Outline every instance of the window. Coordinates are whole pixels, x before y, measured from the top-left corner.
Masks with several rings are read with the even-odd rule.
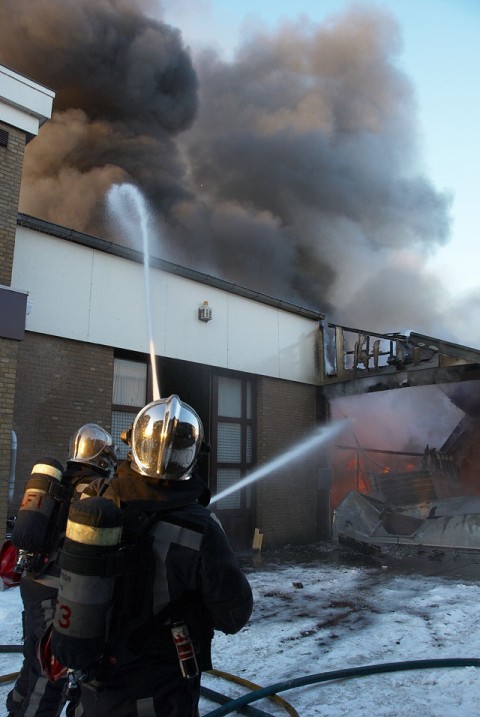
[[[112,422],[112,436],[117,446],[119,459],[127,458],[128,446],[121,441],[120,436],[122,432],[130,427],[137,413],[146,404],[147,394],[147,363],[120,358],[114,358]]]
[[[235,484],[252,469],[254,459],[253,452],[253,382],[244,378],[229,377],[220,375],[215,378],[216,416],[215,426],[216,440],[216,490],[217,494]],[[218,509],[223,510],[242,510],[250,508],[252,503],[252,488],[248,487],[240,491],[232,493],[224,499],[218,501]]]

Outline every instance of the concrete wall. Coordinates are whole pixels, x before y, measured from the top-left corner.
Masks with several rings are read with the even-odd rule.
[[[12,508],[16,509],[34,462],[43,457],[54,457],[64,465],[68,454],[68,440],[76,429],[87,422],[96,422],[111,431],[111,410],[113,379],[113,349],[37,334],[27,333],[19,348],[16,391],[13,423],[18,439],[15,496]]]
[[[310,454],[304,460],[295,462],[258,481],[257,486],[257,526],[264,535],[263,548],[270,548],[292,543],[305,543],[318,539],[317,509],[318,466],[315,457]],[[306,438],[316,427],[316,389],[312,386],[263,378],[257,382],[257,465],[261,466]]]

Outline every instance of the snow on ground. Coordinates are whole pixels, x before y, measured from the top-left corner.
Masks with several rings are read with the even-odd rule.
[[[237,635],[227,636],[217,632],[213,644],[214,668],[264,687],[311,674],[375,664],[419,660],[480,657],[479,639],[480,619],[480,566],[470,557],[451,558],[449,565],[426,561],[432,575],[401,569],[385,555],[376,560],[346,558],[346,553],[312,547],[311,552],[271,553],[244,567],[254,591],[255,607],[249,624]],[[296,688],[279,693],[301,717],[342,717],[347,714],[364,717],[471,717],[480,715],[480,667],[446,667],[359,677]],[[5,644],[19,643],[21,634],[21,602],[18,588],[0,592],[0,643]],[[205,686],[234,698],[250,690],[222,678],[207,674],[202,681]],[[0,653],[0,674],[13,673],[21,665],[21,655]],[[265,698],[251,705],[276,717],[287,714],[285,707]],[[202,697],[200,708],[203,717],[219,706]],[[1,683],[0,705],[12,685]],[[452,567],[470,565],[474,569],[461,571]]]

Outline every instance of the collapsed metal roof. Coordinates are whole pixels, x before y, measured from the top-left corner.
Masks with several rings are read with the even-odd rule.
[[[380,334],[329,323],[322,326],[324,351],[320,359],[319,369],[324,395],[330,399],[342,396],[413,386],[447,383],[480,379],[480,350],[414,332],[408,334],[394,333]]]

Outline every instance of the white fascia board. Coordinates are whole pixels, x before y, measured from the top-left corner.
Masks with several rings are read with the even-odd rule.
[[[55,97],[55,93],[47,88],[5,67],[0,64],[0,119],[6,123],[33,134],[38,134],[40,125],[47,119],[51,118],[53,101]]]

